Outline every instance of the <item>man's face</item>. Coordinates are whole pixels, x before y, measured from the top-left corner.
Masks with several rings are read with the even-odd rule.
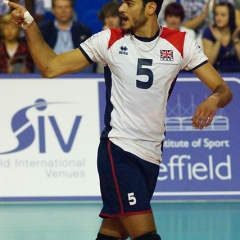
[[[165,17],[166,24],[168,28],[175,30],[178,30],[180,27],[181,21],[181,17],[179,16],[169,15]]]
[[[144,9],[142,0],[122,0],[122,4],[119,9],[119,13],[120,12],[122,28],[126,30],[136,29],[144,25],[147,21],[148,20],[145,14],[145,7]]]
[[[60,22],[60,23],[64,23],[68,22],[72,19],[73,13],[73,9],[71,5],[71,2],[67,0],[55,0],[55,4],[53,9],[52,10],[52,11],[55,16],[56,20]]]

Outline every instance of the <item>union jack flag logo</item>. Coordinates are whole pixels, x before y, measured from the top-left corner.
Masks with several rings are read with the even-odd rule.
[[[173,55],[173,50],[160,50],[160,60],[165,61],[173,61],[174,60]]]

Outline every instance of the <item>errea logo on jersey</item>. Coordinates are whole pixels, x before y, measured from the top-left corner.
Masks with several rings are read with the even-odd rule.
[[[127,53],[128,49],[126,46],[121,46],[120,49],[119,54],[128,55],[128,51]]]
[[[163,61],[174,61],[173,54],[173,50],[160,50],[160,60]]]

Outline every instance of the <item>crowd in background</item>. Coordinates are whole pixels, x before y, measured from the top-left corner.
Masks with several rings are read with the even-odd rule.
[[[158,18],[159,25],[175,30],[184,31],[192,37],[198,44],[208,58],[210,63],[220,72],[240,72],[240,0],[229,0],[225,1],[217,0],[164,0],[162,8]],[[53,0],[51,10],[44,7],[44,0],[11,0],[26,7],[39,25],[40,30],[47,44],[58,54],[75,49],[95,32],[93,26],[87,24],[79,21],[78,13],[74,7],[74,0]],[[38,71],[33,62],[26,43],[23,30],[11,22],[10,8],[6,5],[0,4],[0,73],[33,73]],[[120,5],[120,1],[104,1],[97,13],[95,17],[101,21],[101,30],[105,30],[111,27],[117,28],[120,27],[120,19],[118,9]],[[104,66],[102,63],[92,65],[80,73],[104,73]],[[86,9],[86,11],[91,11],[91,9]]]

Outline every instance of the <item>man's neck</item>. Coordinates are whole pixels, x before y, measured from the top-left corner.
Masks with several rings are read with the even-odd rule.
[[[155,36],[156,33],[159,29],[159,25],[158,27],[157,21],[156,21],[152,20],[154,21],[149,21],[142,27],[138,29],[136,29],[133,31],[134,35],[141,37],[151,38]]]

